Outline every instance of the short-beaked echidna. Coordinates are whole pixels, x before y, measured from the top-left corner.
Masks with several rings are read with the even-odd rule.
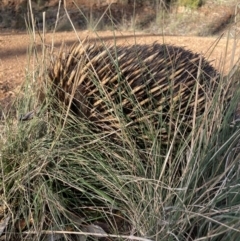
[[[210,100],[213,95],[214,89],[219,79],[219,73],[200,55],[180,47],[178,47],[155,43],[147,45],[133,45],[129,46],[107,45],[95,43],[93,44],[75,44],[67,54],[62,52],[56,57],[52,61],[48,70],[48,81],[51,91],[59,102],[70,108],[71,111],[81,118],[86,118],[94,124],[100,130],[107,132],[119,130],[124,126],[134,126],[135,130],[139,128],[139,123],[150,123],[160,130],[158,134],[162,138],[166,137],[169,128],[175,128],[178,122],[184,123],[191,128],[192,124],[193,116],[197,117],[203,113],[206,102]],[[138,129],[136,133],[142,132]]]

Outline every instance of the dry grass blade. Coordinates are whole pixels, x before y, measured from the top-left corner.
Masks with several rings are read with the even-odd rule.
[[[82,235],[98,237],[109,237],[123,239],[133,240],[144,241],[152,241],[154,240],[150,239],[134,236],[119,235],[105,234],[102,232],[96,233],[95,231],[93,232],[80,232],[62,231],[42,231],[43,233],[48,234],[67,234]],[[34,232],[26,232],[26,234],[34,234]]]
[[[5,217],[1,219],[0,224],[0,236],[1,236],[4,230],[7,226],[10,219],[9,215],[8,217]]]

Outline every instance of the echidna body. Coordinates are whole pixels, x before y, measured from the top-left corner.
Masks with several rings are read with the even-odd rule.
[[[60,53],[59,56],[52,61],[49,70],[49,82],[52,92],[58,101],[65,106],[70,108],[72,112],[81,118],[85,118],[92,122],[99,130],[112,132],[111,131],[120,129],[124,126],[140,126],[135,123],[154,123],[155,127],[160,127],[160,122],[165,122],[171,129],[180,120],[191,127],[192,125],[193,116],[197,117],[203,113],[206,102],[212,98],[214,89],[219,79],[219,73],[200,55],[179,47],[158,44],[144,45],[121,46],[96,44],[75,44],[67,54]],[[165,130],[158,132],[162,135],[167,135],[167,131],[164,127]]]

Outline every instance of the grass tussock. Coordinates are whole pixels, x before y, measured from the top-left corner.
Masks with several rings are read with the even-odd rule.
[[[152,135],[164,127],[164,122],[159,124],[158,128],[150,122],[142,122],[141,131],[152,143],[144,149],[135,144],[135,133],[125,125],[125,118],[118,116],[122,127],[117,136],[117,141],[104,133],[97,133],[89,127],[90,123],[73,115],[65,108],[52,109],[51,101],[57,101],[50,98],[39,107],[36,115],[31,121],[20,121],[9,116],[1,123],[0,166],[1,173],[0,186],[0,216],[1,220],[0,233],[5,240],[75,240],[98,239],[109,235],[108,239],[131,240],[238,240],[240,229],[239,212],[240,208],[239,179],[239,140],[240,134],[237,124],[231,127],[232,117],[238,100],[239,90],[237,83],[240,76],[238,70],[230,79],[222,77],[213,98],[206,104],[204,113],[198,118],[194,118],[192,132],[181,130],[182,121],[176,122],[176,128],[166,133],[169,137],[165,143]],[[34,89],[15,102],[19,114],[24,110],[33,108],[37,102],[37,97]],[[235,92],[227,105],[225,100],[229,98],[230,92]],[[181,138],[175,138],[182,132]]]

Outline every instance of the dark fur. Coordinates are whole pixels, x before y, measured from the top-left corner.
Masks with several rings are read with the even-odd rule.
[[[186,122],[188,126],[191,126],[194,112],[194,106],[196,105],[196,116],[201,115],[204,110],[206,101],[210,100],[218,83],[219,77],[219,73],[200,55],[182,48],[154,43],[150,45],[116,46],[104,46],[100,44],[87,45],[74,45],[66,56],[62,53],[52,62],[49,71],[49,83],[53,93],[58,101],[66,106],[70,105],[72,112],[81,118],[86,118],[92,122],[98,128],[105,131],[110,131],[120,129],[123,121],[119,121],[119,116],[122,116],[125,124],[145,122],[149,121],[155,123],[158,127],[160,119],[174,128],[174,122],[182,118]],[[197,103],[195,102],[197,83],[198,83]],[[167,133],[163,130],[162,134]]]

